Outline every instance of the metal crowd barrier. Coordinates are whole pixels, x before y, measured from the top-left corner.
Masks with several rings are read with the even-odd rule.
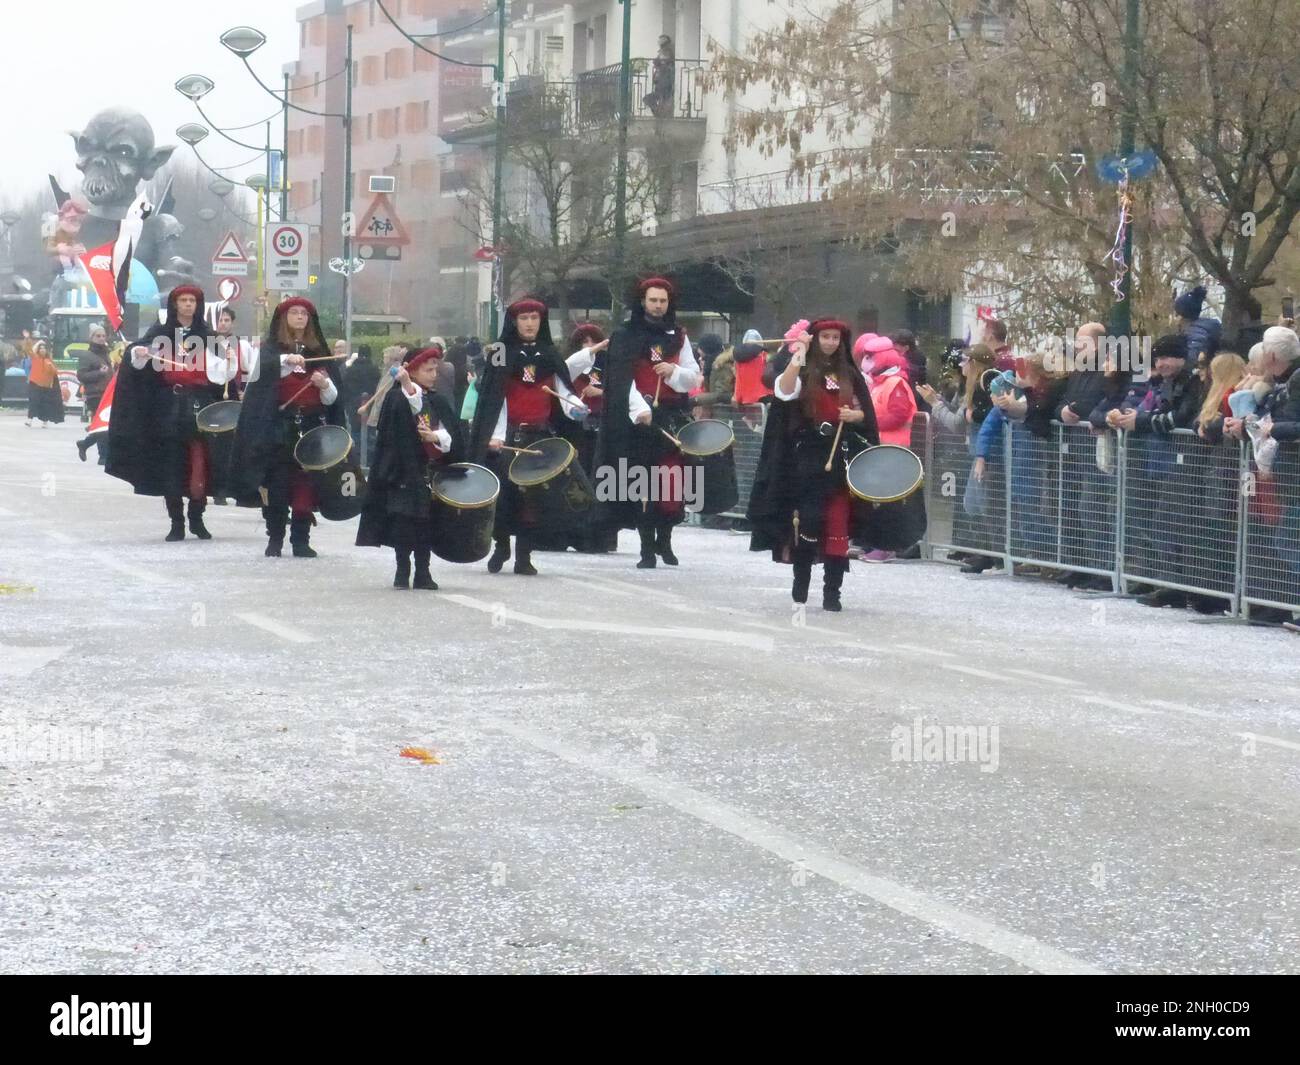
[[[912,442],[927,466],[926,499],[930,522],[924,553],[959,552],[999,557],[1009,570],[1016,562],[1108,578],[1117,594],[1140,584],[1224,599],[1230,616],[1248,617],[1253,606],[1300,612],[1300,448],[1284,444],[1270,476],[1254,467],[1250,442],[1208,443],[1191,431],[1178,430],[1170,436],[1108,432],[1096,436],[1086,427],[1053,423],[1047,438],[1036,436],[1019,424],[1009,424],[979,483],[973,476],[973,449],[964,435],[945,432],[928,419],[917,418]]]

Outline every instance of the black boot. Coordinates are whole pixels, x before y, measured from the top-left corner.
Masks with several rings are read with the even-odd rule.
[[[522,537],[516,537],[516,556],[513,569],[515,574],[528,576],[537,575],[538,571],[531,563],[531,544]]]
[[[793,559],[793,568],[794,574],[792,586],[792,598],[795,603],[803,604],[807,602],[811,578],[812,566],[812,560],[800,554]]]
[[[671,542],[672,526],[663,526],[658,531],[656,539],[656,551],[666,565],[677,566],[680,562],[673,552]]]
[[[407,590],[410,586],[411,567],[410,562],[410,549],[396,548],[395,552],[396,560],[396,569],[392,587]]]
[[[510,540],[508,536],[495,539],[496,546],[488,562],[488,573],[499,573],[511,555]]]
[[[281,507],[263,506],[262,511],[268,538],[268,543],[264,553],[266,557],[281,557],[287,519],[287,511]]]
[[[85,438],[76,442],[76,445],[80,460],[83,464],[86,460],[86,454],[91,442],[89,438]]]
[[[212,535],[206,528],[202,520],[205,507],[205,501],[190,499],[188,506],[188,526],[191,533],[201,540],[212,540]]]
[[[844,575],[848,568],[848,561],[844,559],[827,559],[824,566],[823,610],[839,613],[842,609],[840,594]]]
[[[313,517],[292,517],[290,524],[290,542],[292,546],[292,555],[296,558],[314,558],[318,555],[310,546],[310,530],[313,523]]]
[[[414,556],[415,560],[415,573],[412,588],[419,590],[437,590],[438,586],[431,576],[430,569],[431,550],[427,547],[415,548]]]
[[[179,497],[166,497],[165,500],[167,512],[171,522],[170,532],[165,536],[165,542],[177,542],[185,539],[184,515],[183,500]]]
[[[649,569],[656,568],[657,560],[655,538],[655,532],[653,528],[643,528],[639,530],[641,548],[640,549],[640,559],[636,566],[640,569]]]

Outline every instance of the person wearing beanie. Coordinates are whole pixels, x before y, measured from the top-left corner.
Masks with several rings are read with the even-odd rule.
[[[565,361],[577,396],[586,406],[590,413],[571,425],[571,431],[565,434],[577,449],[579,461],[589,478],[595,479],[595,456],[598,432],[604,401],[605,355],[609,342],[602,329],[593,322],[583,322],[575,328],[569,338],[569,354]],[[584,553],[607,553],[617,549],[618,530],[604,527],[592,522],[584,528],[572,530],[565,534],[565,543]]]
[[[767,402],[772,395],[772,380],[768,379],[769,362],[761,333],[753,328],[745,332],[740,346],[734,350],[733,359],[735,378],[733,401],[735,405],[741,406]]]
[[[1201,316],[1207,293],[1205,285],[1197,285],[1190,290],[1175,298],[1173,305],[1178,321],[1179,333],[1187,340],[1187,359],[1194,368],[1202,357],[1207,361],[1216,355],[1221,338],[1222,324],[1217,319]]]
[[[848,324],[828,318],[794,325],[775,361],[778,373],[747,514],[753,528],[750,550],[771,552],[773,561],[790,563],[793,569],[792,600],[799,604],[807,602],[813,565],[820,560],[824,567],[823,610],[841,611],[841,587],[849,566],[849,546],[858,530],[845,474],[848,457],[880,442],[873,403],[866,383],[852,357]]]
[[[207,440],[197,427],[196,413],[223,398],[223,388],[239,371],[238,363],[218,354],[205,319],[203,291],[196,286],[182,284],[168,294],[166,318],[128,348],[129,357],[123,359],[116,377],[106,473],[130,482],[137,494],[163,496],[170,521],[167,542],[182,541],[186,534],[185,498],[189,498],[188,529],[199,540],[212,539],[202,520],[208,498],[230,494],[215,481],[224,479],[226,471],[214,470]]]
[[[257,371],[246,389],[236,431],[234,464],[245,494],[264,494],[262,511],[268,539],[265,557],[280,557],[287,525],[294,558],[315,558],[318,554],[309,544],[316,511],[336,512],[334,495],[324,498],[322,488],[295,458],[294,449],[303,435],[324,425],[345,426],[340,363],[332,359],[314,304],[299,296],[279,303],[275,308],[261,347]]]
[[[437,391],[438,364],[444,360],[442,348],[435,345],[407,353],[381,408],[375,450],[371,458],[366,500],[361,513],[356,540],[357,546],[392,547],[397,561],[393,585],[397,589],[438,590],[429,568],[436,534],[432,519],[433,478],[439,469],[462,460],[465,442],[460,422],[449,400]]]
[[[703,381],[708,382],[714,361],[722,354],[726,347],[725,343],[717,333],[708,333],[701,336],[695,347],[700,354],[700,364]]]
[[[897,330],[891,337],[895,348],[907,361],[907,374],[919,412],[928,413],[929,407],[919,391],[920,387],[928,383],[928,369],[925,358],[919,347],[915,334],[909,330]]]
[[[697,418],[709,418],[713,416],[711,406],[731,403],[736,387],[735,353],[733,348],[721,347],[722,341],[713,333],[701,338],[699,349],[705,353],[703,374],[705,389],[692,397],[692,403],[695,408]]]

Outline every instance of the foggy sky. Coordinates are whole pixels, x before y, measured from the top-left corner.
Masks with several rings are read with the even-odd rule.
[[[192,104],[172,87],[183,74],[204,73],[217,85],[201,103],[210,117],[226,128],[274,116],[271,146],[280,147],[279,105],[251,79],[240,60],[220,45],[218,35],[237,25],[252,25],[269,38],[250,61],[262,80],[278,88],[284,63],[297,58],[297,0],[214,0],[190,3],[161,0],[5,0],[0,27],[0,205],[13,205],[38,188],[48,189],[44,175],[54,172],[69,190],[79,182],[69,130],[79,129],[101,108],[115,103],[141,111],[152,123],[158,144],[177,144],[174,160],[193,153],[173,132],[183,122],[202,121]],[[212,134],[198,146],[203,158],[215,168],[240,163],[254,154]],[[235,180],[265,169],[261,158],[227,173]],[[265,140],[261,126],[231,134],[252,145]]]

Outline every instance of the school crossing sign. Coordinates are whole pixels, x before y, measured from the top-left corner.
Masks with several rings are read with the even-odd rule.
[[[357,253],[362,259],[369,260],[397,261],[401,259],[401,248],[411,241],[408,234],[387,194],[379,191],[363,216],[356,233]]]
[[[275,222],[266,226],[265,241],[266,285],[269,290],[278,291],[300,290],[308,287],[309,266],[308,243],[308,226],[301,224]]]

